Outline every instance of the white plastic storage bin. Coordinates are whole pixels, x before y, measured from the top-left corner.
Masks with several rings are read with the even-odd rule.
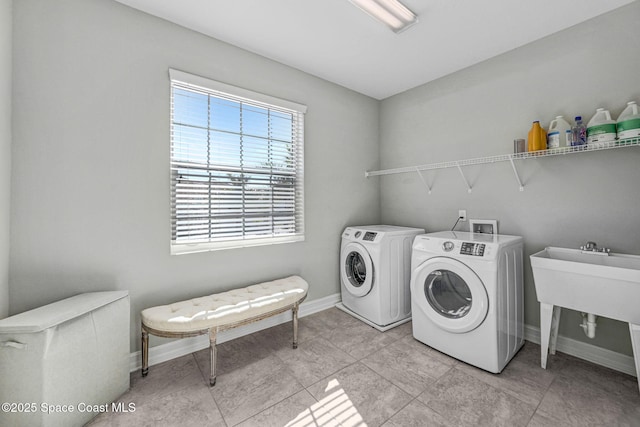
[[[112,410],[111,403],[129,389],[129,353],[130,307],[128,291],[85,293],[7,318],[0,320],[0,401],[3,405],[0,415],[0,426],[81,426],[101,412]]]

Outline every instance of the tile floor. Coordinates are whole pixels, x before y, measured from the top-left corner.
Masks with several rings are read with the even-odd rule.
[[[550,357],[548,370],[539,367],[540,347],[528,342],[500,375],[490,374],[444,355],[413,339],[409,323],[382,333],[334,308],[300,319],[299,349],[291,349],[291,324],[284,324],[219,345],[217,385],[208,388],[208,349],[149,368],[149,376],[142,378],[139,371],[131,374],[131,388],[118,402],[135,403],[135,413],[102,413],[88,425],[94,426],[294,426],[298,427],[335,426],[640,426],[640,395],[635,378],[560,353]]]

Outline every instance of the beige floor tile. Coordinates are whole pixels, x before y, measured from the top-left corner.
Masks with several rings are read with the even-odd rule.
[[[522,347],[516,354],[513,359],[530,365],[535,366],[541,367],[541,346],[532,342],[526,341]]]
[[[537,406],[523,402],[500,390],[461,371],[455,367],[433,384],[428,387],[417,399],[454,424],[463,426],[527,426]]]
[[[453,365],[453,360],[446,357],[417,341],[410,335],[385,347],[362,360],[363,363],[400,388],[413,396],[417,396],[424,391],[426,387],[451,369]]]
[[[640,403],[640,395],[636,378],[629,375],[564,354],[560,354],[558,365],[555,370],[559,376],[581,381],[587,384],[591,384],[595,387],[603,389],[617,398]]]
[[[589,379],[578,376],[558,375],[548,390],[538,408],[538,412],[548,418],[557,420],[560,424],[581,426],[585,425],[602,426],[640,426],[640,396],[637,389],[632,393],[623,383],[619,383],[620,388],[612,392],[613,384],[618,376],[616,372],[609,378],[599,378]]]
[[[276,351],[285,348],[292,348],[293,340],[293,330],[291,321],[273,327],[256,332],[250,335],[252,341],[258,346],[263,349],[271,351]],[[307,328],[300,325],[298,333],[299,337],[299,344],[304,329],[304,338],[308,339]]]
[[[389,332],[394,332],[398,334],[399,338],[404,337],[410,335],[412,336],[412,323],[413,322],[409,321],[407,322],[402,324],[388,331]]]
[[[346,313],[345,312],[334,307],[333,308],[316,313],[304,318],[306,318],[315,322],[321,322],[326,327],[327,331],[337,328],[363,323],[361,321]]]
[[[287,368],[298,381],[305,387],[315,383],[328,375],[336,372],[355,362],[354,358],[337,348],[324,338],[318,338],[300,344],[297,349],[287,348],[279,350],[275,353],[283,362]]]
[[[325,337],[329,341],[344,352],[359,360],[372,354],[382,348],[398,340],[400,337],[392,330],[385,332],[381,332],[362,322],[357,321],[357,323],[342,327],[338,327],[330,331]]]
[[[341,311],[333,308],[300,319],[299,349],[291,349],[291,323],[287,323],[218,345],[218,384],[209,389],[209,352],[205,350],[150,367],[149,376],[142,378],[139,370],[131,374],[131,389],[116,401],[126,405],[135,404],[135,412],[122,413],[106,412],[93,419],[89,426],[236,426],[290,426],[294,427],[337,426],[474,426],[627,426],[640,427],[640,398],[636,378],[560,353],[550,357],[547,371],[540,368],[540,347],[528,341],[501,374],[491,374],[456,360],[412,338],[411,322],[382,333]]]
[[[343,425],[375,427],[382,424],[410,402],[412,397],[361,363],[354,363],[346,368],[321,380],[307,389],[318,401],[321,406]]]
[[[126,413],[110,411],[102,414],[94,419],[88,426],[95,427],[105,427],[138,426],[142,427],[167,426],[193,427],[208,426],[226,426],[222,417],[206,385],[202,384],[197,386],[192,386],[133,407],[125,406],[130,411]]]
[[[272,352],[258,344],[253,335],[248,335],[217,345],[217,355],[216,372],[218,376],[222,374],[229,373],[235,370],[240,369],[261,360]],[[194,353],[195,359],[202,373],[203,378],[208,384],[210,373],[210,357],[209,348]]]
[[[387,336],[397,340],[403,338],[404,336],[412,334],[412,323],[410,319],[409,321],[388,329],[384,332]],[[362,323],[369,326],[373,328],[372,326],[358,318],[346,312],[339,310],[343,314],[344,314],[353,320],[349,321],[344,321],[342,325],[338,325],[335,327],[341,327],[348,326],[352,324]],[[345,318],[339,318],[343,320]],[[355,320],[355,322],[352,321]]]
[[[238,427],[254,427],[259,426],[263,427],[274,426],[297,427],[330,426],[338,426],[339,424],[305,389],[239,424]]]
[[[329,327],[319,318],[314,318],[313,315],[299,318],[298,331],[298,342],[301,343],[311,339],[313,339],[324,336],[329,331]],[[287,340],[291,341],[292,337],[292,325],[290,321],[285,324],[281,324],[274,328],[279,328],[284,334]]]
[[[199,386],[204,383],[201,373],[192,355],[186,355],[157,365],[151,366],[147,377],[142,377],[139,370],[131,373],[131,387],[129,391],[118,400],[122,401],[125,400],[139,404],[155,399],[166,394],[170,394],[188,387]]]
[[[524,347],[521,351],[523,357],[516,357],[510,362],[500,374],[491,373],[470,365],[462,363],[457,365],[457,369],[509,394],[518,399],[536,406],[538,405],[556,376],[556,373],[542,369],[539,365],[533,364],[527,361]]]
[[[561,427],[562,423],[558,420],[547,416],[537,411],[533,416],[529,423],[526,427]]]
[[[418,400],[414,400],[397,413],[389,420],[383,424],[383,427],[423,427],[427,426],[432,427],[454,427],[451,423],[443,417],[419,401]]]
[[[274,355],[270,354],[260,360],[240,368],[218,375],[217,382],[210,390],[227,424],[232,426],[251,417],[293,395],[297,393],[303,389],[302,385],[292,376],[281,360]]]

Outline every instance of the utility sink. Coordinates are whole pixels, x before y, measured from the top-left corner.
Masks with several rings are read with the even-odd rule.
[[[554,247],[548,247],[543,250],[530,256],[537,296],[541,312],[541,366],[546,369],[547,353],[555,354],[560,312],[562,307],[613,319],[629,323],[637,377],[640,372],[640,256],[612,253],[594,252]]]
[[[635,324],[640,324],[640,256],[611,253],[587,252],[576,249],[569,249],[553,247],[548,247],[542,251],[530,256],[538,302],[555,305]]]

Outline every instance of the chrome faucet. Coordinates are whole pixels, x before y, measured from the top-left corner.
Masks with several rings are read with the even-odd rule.
[[[584,252],[593,252],[601,254],[606,254],[607,256],[610,252],[610,248],[598,248],[596,243],[591,241],[589,241],[584,245],[579,248]]]

